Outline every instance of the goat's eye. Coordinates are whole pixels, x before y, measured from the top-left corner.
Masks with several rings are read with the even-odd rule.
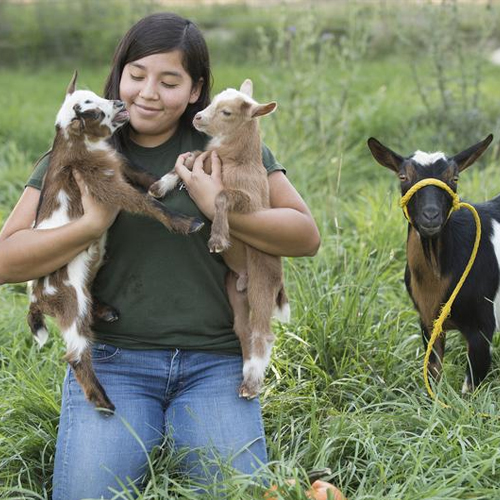
[[[222,110],[222,113],[226,116],[231,116],[231,112],[230,112],[226,110]]]
[[[88,104],[92,103],[91,102],[90,100],[87,100],[83,103]]]
[[[403,182],[407,180],[407,176],[404,174],[402,173],[398,175],[399,179]]]
[[[456,177],[455,175],[452,179],[452,182],[455,183],[457,183],[459,179],[459,178],[458,174]]]

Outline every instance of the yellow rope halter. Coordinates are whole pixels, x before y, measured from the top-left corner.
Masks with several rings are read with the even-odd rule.
[[[434,322],[433,329],[427,348],[424,359],[423,373],[425,385],[430,396],[444,408],[450,408],[450,406],[439,400],[430,385],[428,375],[428,366],[434,343],[443,330],[443,323],[451,313],[451,309],[452,305],[464,283],[473,265],[476,258],[481,237],[481,223],[476,209],[471,205],[464,202],[460,202],[459,196],[445,183],[437,179],[432,178],[428,178],[418,182],[408,190],[408,192],[401,198],[400,203],[406,218],[411,222],[407,208],[407,205],[414,194],[420,189],[426,186],[433,185],[445,190],[452,198],[452,207],[448,216],[454,211],[463,207],[471,211],[475,221],[476,227],[476,233],[475,240],[472,252],[466,267],[459,281],[455,287],[447,302],[442,307],[439,316]]]

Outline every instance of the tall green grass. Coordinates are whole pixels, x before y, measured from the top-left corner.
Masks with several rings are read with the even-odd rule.
[[[325,20],[334,17],[331,10],[277,11],[272,23],[253,26],[253,42],[259,47],[243,65],[215,59],[215,89],[239,85],[246,76],[254,78],[256,98],[279,100],[278,112],[261,121],[265,140],[287,168],[288,176],[310,206],[321,230],[322,246],[315,258],[287,259],[285,269],[293,316],[290,325],[276,325],[278,338],[262,399],[270,459],[268,480],[282,485],[284,499],[304,499],[307,471],[328,467],[332,473],[325,476],[339,486],[351,500],[405,500],[500,499],[500,419],[479,417],[478,412],[499,413],[499,339],[494,340],[493,369],[482,387],[466,400],[460,394],[467,352],[460,336],[451,332],[439,395],[454,408],[445,411],[428,399],[421,377],[423,350],[418,320],[403,285],[405,222],[398,205],[398,180],[372,160],[365,143],[373,135],[405,155],[418,148],[455,153],[498,128],[497,86],[500,70],[487,63],[485,50],[496,43],[494,30],[489,30],[487,44],[483,32],[499,13],[493,8],[485,13],[484,7],[461,7],[451,1],[440,7],[342,6],[342,24],[325,30]],[[24,319],[27,307],[24,285],[0,286],[0,498],[49,498],[64,364],[62,342],[55,332],[41,352],[33,344]],[[52,65],[39,69],[11,69],[0,72],[0,87],[12,90],[0,94],[0,215],[4,221],[20,194],[34,159],[50,146],[54,118],[74,65]],[[167,443],[151,455],[150,480],[141,499],[197,498],[177,471],[178,459]],[[497,141],[482,161],[461,176],[460,193],[470,200],[483,201],[500,192]],[[231,499],[260,499],[260,488],[250,479],[229,471],[223,483]],[[108,68],[102,65],[80,66],[81,85],[100,90]],[[420,37],[418,46],[407,47],[404,28],[414,23],[429,35]],[[441,87],[449,91],[455,107],[449,115],[443,114]],[[436,54],[445,54],[448,74],[431,70]],[[464,54],[480,71],[479,79],[469,65],[462,75],[457,63]],[[474,114],[474,128],[464,130],[461,112]],[[459,90],[464,85],[478,94],[477,102]],[[284,485],[289,476],[300,480],[297,487]],[[462,31],[450,34],[453,18]],[[116,492],[115,499],[130,498],[124,493]],[[209,24],[210,14],[199,13]],[[460,47],[449,42],[457,36]],[[213,490],[205,498],[218,498]],[[254,10],[253,21],[263,12]]]

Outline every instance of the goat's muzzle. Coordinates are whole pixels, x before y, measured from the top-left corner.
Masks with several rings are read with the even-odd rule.
[[[125,105],[126,106],[124,102],[120,100],[114,100],[113,103],[113,108],[117,110],[117,112],[114,117],[113,120],[113,124],[118,125],[120,125],[126,123],[130,119],[130,115],[128,111],[128,110],[125,109]]]

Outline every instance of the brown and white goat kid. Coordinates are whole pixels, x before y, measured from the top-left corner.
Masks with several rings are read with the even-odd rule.
[[[147,188],[151,183],[143,172],[135,174],[122,157],[108,145],[107,139],[120,127],[128,121],[129,115],[123,102],[104,99],[89,91],[75,90],[77,76],[76,71],[67,91],[65,100],[56,118],[56,133],[37,211],[34,227],[39,230],[60,227],[82,216],[83,212],[80,191],[72,172],[79,172],[90,195],[101,204],[134,213],[154,217],[169,229],[185,234],[199,230],[203,224],[199,220],[170,213],[161,203],[131,186],[125,179],[125,175]],[[115,408],[95,375],[91,362],[90,345],[93,336],[91,328],[93,306],[90,291],[91,284],[102,262],[105,250],[106,234],[104,234],[67,264],[49,275],[34,280],[30,283],[31,299],[28,317],[28,322],[37,342],[43,346],[48,335],[43,316],[48,314],[56,318],[67,346],[66,359],[71,366],[88,400],[97,406],[113,412]]]
[[[222,253],[228,267],[232,267],[230,252],[238,245],[243,245],[246,252],[246,269],[231,268],[236,275],[230,273],[227,280],[228,294],[234,313],[234,329],[240,340],[244,359],[243,380],[239,390],[240,396],[250,398],[257,396],[262,386],[266,369],[269,363],[274,339],[271,324],[273,313],[280,319],[288,322],[290,310],[284,289],[282,268],[280,257],[265,253],[230,237],[227,212],[249,213],[270,207],[267,172],[262,162],[261,140],[257,118],[271,113],[276,109],[277,103],[258,104],[252,97],[253,86],[251,80],[245,80],[240,90],[228,89],[217,95],[209,106],[195,116],[193,123],[196,129],[212,137],[207,147],[208,152],[216,149],[222,163],[222,181],[224,188],[217,196],[215,202],[215,213],[208,245],[211,252]],[[150,187],[150,194],[157,197],[163,196],[176,185],[179,179],[174,170]],[[187,166],[191,168],[198,153],[194,153]],[[205,162],[205,170],[210,171],[210,165]]]

